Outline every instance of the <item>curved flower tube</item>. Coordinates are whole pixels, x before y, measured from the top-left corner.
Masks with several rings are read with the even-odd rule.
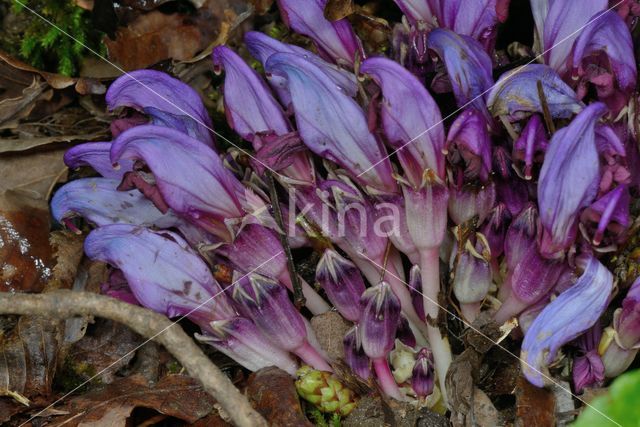
[[[487,105],[493,116],[508,116],[513,120],[520,120],[530,113],[542,113],[542,107],[537,85],[540,81],[552,118],[568,118],[582,110],[583,106],[574,91],[560,77],[552,68],[541,64],[528,64],[505,73],[501,76],[492,88],[487,97]]]
[[[523,162],[522,174],[526,180],[532,180],[534,162],[539,159],[543,158],[548,146],[548,138],[541,118],[537,113],[531,116],[519,137],[514,143],[513,148],[513,161]]]
[[[562,252],[573,242],[576,232],[576,221],[581,209],[591,204],[597,194],[600,172],[598,153],[595,141],[596,137],[595,130],[596,121],[608,110],[603,103],[594,103],[585,108],[568,126],[555,132],[551,141],[541,169],[538,190],[538,200],[541,222],[544,227],[540,249],[543,256],[550,257],[562,256]]]
[[[547,365],[553,361],[559,348],[593,326],[607,306],[613,287],[613,275],[596,259],[591,257],[584,262],[584,271],[576,283],[546,306],[533,322],[526,333],[522,346],[521,358],[522,362],[522,369],[527,379],[533,384],[539,387],[544,386],[547,375]]]
[[[427,48],[435,52],[444,64],[451,83],[458,107],[465,107],[469,105],[484,113],[486,111],[485,94],[493,85],[492,66],[491,59],[478,42],[467,36],[459,35],[452,31],[440,28],[430,32],[427,39]]]
[[[252,371],[256,371],[269,366],[276,366],[294,376],[298,366],[289,353],[276,346],[262,334],[251,320],[240,317],[213,321],[202,335],[195,334],[198,340],[209,344],[224,354],[232,358],[246,368]]]
[[[263,79],[234,52],[225,46],[218,46],[213,51],[212,57],[215,71],[220,73],[223,68],[225,72],[224,89],[224,100],[225,114],[230,127],[253,145],[258,157],[262,157],[266,152],[268,157],[273,157],[274,153],[285,156],[288,166],[283,174],[303,183],[312,184],[315,179],[315,173],[309,157],[300,151],[291,153],[289,149],[292,145],[287,143],[292,142],[302,148],[304,147],[295,134],[280,105],[274,98]],[[269,158],[262,159],[274,167],[276,165]],[[280,150],[286,151],[283,155]]]
[[[124,159],[140,161],[146,164],[153,174],[154,182],[153,188],[159,192],[163,202],[181,216],[224,240],[230,240],[232,233],[226,226],[232,221],[239,222],[246,214],[257,214],[264,205],[249,189],[245,188],[229,170],[224,167],[221,160],[213,150],[196,140],[178,131],[158,126],[146,125],[130,129],[122,134],[115,140],[111,149],[111,159],[114,163]],[[134,185],[145,190],[144,183],[133,181]],[[251,204],[256,208],[253,212]],[[128,183],[125,178],[125,188]]]
[[[311,151],[322,157],[334,162],[349,171],[353,178],[364,186],[377,193],[387,194],[396,192],[397,186],[392,174],[391,164],[382,145],[369,130],[364,113],[358,104],[350,97],[339,90],[321,69],[303,57],[293,54],[279,53],[271,56],[268,60],[265,68],[268,73],[286,78],[292,101],[297,126],[303,141]]]
[[[84,244],[85,254],[91,259],[106,262],[122,271],[135,297],[143,306],[165,314],[169,317],[186,316],[204,328],[211,321],[235,317],[236,313],[226,295],[202,259],[190,249],[186,241],[174,233],[165,231],[155,232],[143,227],[125,224],[112,224],[93,230],[87,237]]]
[[[188,85],[172,77],[165,73],[153,70],[137,70],[125,74],[114,81],[109,88],[105,96],[108,108],[112,110],[121,107],[130,107],[149,115],[153,124],[173,128],[181,131],[213,148],[216,143],[211,132],[212,123],[207,111],[198,93]]]
[[[444,146],[444,129],[439,108],[422,83],[416,77],[403,67],[394,61],[379,57],[375,57],[364,60],[359,71],[368,75],[381,87],[383,98],[380,104],[380,112],[383,128],[388,142],[392,148],[396,149],[406,177],[414,186],[418,186],[422,178],[423,171],[430,168],[436,172],[440,178],[444,179],[444,157],[442,153]]]
[[[343,63],[353,67],[356,54],[360,49],[360,43],[348,20],[342,19],[331,22],[324,17],[324,9],[328,0],[311,0],[301,3],[294,0],[277,0],[283,21],[296,32],[310,37],[324,56],[338,63]]]
[[[597,224],[593,232],[591,241],[594,246],[600,245],[605,237],[605,232],[610,231],[612,235],[614,243],[618,243],[621,237],[624,238],[623,233],[631,224],[630,214],[629,210],[630,204],[630,194],[626,185],[620,185],[613,190],[605,194],[584,210],[581,216],[581,223],[589,222]]]
[[[87,142],[73,147],[66,151],[64,155],[64,163],[70,168],[78,168],[82,166],[89,166],[105,178],[116,179],[122,179],[125,173],[132,170],[134,162],[123,160],[118,166],[118,168],[114,168],[110,158],[110,151],[112,144],[111,142]]]
[[[163,213],[159,211],[153,203],[136,190],[128,191],[117,191],[116,188],[121,181],[104,178],[82,178],[68,183],[57,190],[51,201],[51,212],[56,221],[66,224],[74,229],[68,221],[75,216],[80,216],[97,226],[102,226],[117,223],[123,223],[148,227],[169,228],[179,225],[182,221],[171,212]]]
[[[474,109],[467,109],[461,113],[451,125],[447,138],[445,153],[450,155],[450,162],[454,165],[461,165],[466,179],[471,180],[478,179],[483,182],[486,182],[492,167],[492,146],[487,123],[481,112]]]
[[[256,31],[248,31],[244,37],[247,48],[252,55],[261,62],[264,68],[269,57],[277,53],[287,53],[298,54],[319,67],[327,76],[330,79],[347,94],[352,97],[356,95],[358,87],[356,78],[354,74],[325,61],[321,58],[313,53],[296,45],[287,44]],[[289,106],[291,102],[291,98],[286,83],[286,79],[278,76],[270,76],[268,81],[277,94],[283,105]]]

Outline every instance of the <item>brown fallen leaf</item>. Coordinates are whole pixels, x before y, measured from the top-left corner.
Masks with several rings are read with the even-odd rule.
[[[71,347],[65,360],[65,367],[81,381],[85,381],[98,374],[97,378],[100,382],[108,384],[113,382],[118,371],[129,364],[134,357],[136,348],[143,342],[141,337],[122,324],[102,319],[97,319],[94,325],[90,326],[85,336]]]
[[[63,89],[74,85],[77,92],[81,94],[94,94],[99,95],[106,93],[106,87],[96,80],[91,79],[70,77],[59,74],[46,72],[38,69],[26,63],[11,56],[5,52],[0,50],[0,61],[1,61],[16,69],[29,72],[41,76],[53,89]]]
[[[311,427],[312,425],[306,418],[301,408],[300,403],[294,384],[294,380],[287,372],[275,367],[268,367],[255,372],[249,377],[246,392],[248,398],[251,404],[267,421],[271,426],[292,426]]]
[[[325,18],[331,21],[334,21],[342,19],[354,13],[356,9],[353,3],[353,0],[328,0],[325,6],[324,13]]]
[[[202,389],[195,380],[183,375],[167,375],[154,385],[150,385],[140,374],[126,377],[120,378],[110,384],[102,386],[82,395],[64,402],[60,409],[67,411],[69,415],[52,418],[53,425],[64,425],[70,427],[81,425],[86,426],[125,426],[135,408],[146,408],[151,409],[158,413],[190,423],[193,423],[214,411],[215,400]]]
[[[205,47],[207,43],[198,27],[188,22],[187,17],[180,14],[173,14],[167,15],[157,11],[153,11],[140,16],[128,26],[117,31],[115,40],[104,38],[109,54],[109,58],[126,70],[132,70],[144,68],[167,59],[186,60],[192,57],[201,49]]]
[[[58,356],[59,345],[61,341],[58,322],[47,319],[32,317],[21,317],[16,327],[0,341],[0,394],[6,394],[12,391],[28,398],[36,396],[46,396],[50,394]]]
[[[553,393],[549,390],[543,388],[539,388],[529,383],[522,375],[518,380],[516,391],[516,416],[515,427],[543,426],[555,426],[556,422],[555,399]]]

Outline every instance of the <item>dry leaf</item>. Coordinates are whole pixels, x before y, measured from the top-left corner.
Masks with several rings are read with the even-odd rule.
[[[325,7],[324,11],[324,15],[328,20],[333,21],[339,20],[344,18],[354,13],[356,9],[353,3],[353,0],[328,0]]]
[[[22,316],[12,331],[0,341],[0,395],[7,391],[19,393],[28,398],[35,396],[46,396],[50,394],[53,378],[55,371],[61,337],[58,331],[58,323],[49,319]]]
[[[92,378],[95,374],[100,373],[98,377],[99,381],[106,384],[112,383],[118,371],[129,364],[134,357],[136,348],[143,342],[142,338],[124,325],[111,321],[97,318],[94,325],[90,326],[85,336],[71,347],[65,360],[65,366],[83,381]]]
[[[125,425],[133,410],[140,407],[152,409],[159,413],[191,423],[195,422],[212,412],[215,402],[192,378],[180,375],[171,375],[164,377],[154,385],[149,385],[141,375],[133,375],[128,377],[120,378],[111,384],[99,388],[65,402],[63,407],[70,415],[53,419],[56,425],[64,424],[66,427],[83,426]]]
[[[205,47],[207,43],[198,27],[188,22],[185,16],[178,14],[166,15],[158,11],[152,11],[139,17],[127,27],[118,29],[115,40],[103,39],[109,51],[109,58],[117,63],[126,70],[132,70],[144,68],[167,59],[186,60],[192,57],[201,49]]]
[[[543,388],[539,388],[529,383],[522,375],[518,380],[516,391],[516,416],[515,427],[542,426],[556,426],[555,407],[556,402],[553,393],[549,390]]]

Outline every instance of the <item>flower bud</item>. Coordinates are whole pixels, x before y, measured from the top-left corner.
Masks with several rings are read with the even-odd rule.
[[[454,294],[460,303],[462,312],[467,321],[472,322],[480,311],[481,304],[489,291],[492,281],[492,276],[489,262],[491,257],[490,253],[489,244],[482,234],[476,233],[475,244],[470,239],[464,242],[464,247],[459,251],[455,267],[453,279],[453,290]]]
[[[576,340],[579,351],[578,356],[574,358],[573,369],[572,376],[576,393],[581,393],[585,387],[600,387],[604,381],[605,375],[605,369],[598,351],[598,346],[601,339],[602,332],[602,328],[598,322],[595,325]]]
[[[433,391],[435,383],[435,378],[433,356],[431,352],[428,348],[422,348],[418,354],[412,373],[411,384],[412,388],[418,397],[423,398],[429,396]]]
[[[492,260],[496,260],[504,253],[505,237],[511,221],[511,214],[510,212],[504,203],[498,203],[494,209],[490,213],[484,224],[481,228],[481,232],[485,237],[488,243]]]
[[[422,184],[418,189],[408,185],[403,185],[403,192],[405,199],[405,206],[408,230],[417,249],[421,251],[439,247],[444,238],[447,222],[447,202],[449,195],[447,188],[443,181],[431,170],[426,170],[423,175]]]
[[[233,359],[249,370],[254,371],[270,366],[276,366],[293,375],[296,371],[297,365],[289,353],[276,346],[259,331],[251,320],[240,317],[235,317],[229,319],[214,321],[205,330],[204,335],[195,336],[201,341],[206,342]]]
[[[361,297],[361,302],[363,306],[363,312],[359,324],[359,331],[364,351],[372,359],[384,359],[393,347],[398,325],[400,314],[400,302],[386,282],[382,282],[377,286],[367,289]]]
[[[464,176],[466,180],[474,180],[478,179],[482,182],[486,182],[491,171],[492,163],[492,146],[486,121],[482,114],[478,111],[474,109],[467,109],[460,114],[452,124],[448,134],[444,152],[449,154],[449,160],[453,165],[457,165],[464,170]]]
[[[365,284],[359,269],[351,262],[343,257],[335,251],[331,249],[327,249],[318,263],[316,271],[316,280],[324,290],[331,302],[345,319],[355,322],[359,320],[362,312],[362,308],[360,304],[360,298],[365,291]]]
[[[422,280],[420,266],[415,264],[410,271],[408,286],[411,294],[412,303],[415,310],[421,320],[425,321],[424,303],[424,299],[422,293]]]
[[[296,389],[299,395],[306,400],[311,403],[322,412],[327,413],[338,414],[343,417],[349,415],[356,405],[357,399],[354,393],[343,385],[336,376],[331,373],[312,369],[308,366],[302,366],[296,373],[298,378],[295,383]]]
[[[369,358],[364,351],[358,330],[358,326],[356,325],[347,332],[343,340],[345,359],[345,361],[354,373],[365,380],[369,379],[371,375],[371,363]]]
[[[288,351],[293,351],[305,344],[307,333],[303,318],[293,305],[288,296],[285,288],[273,280],[259,274],[253,273],[239,280],[233,291],[233,299],[243,307],[243,314],[250,317],[267,338],[272,340],[281,348]]]

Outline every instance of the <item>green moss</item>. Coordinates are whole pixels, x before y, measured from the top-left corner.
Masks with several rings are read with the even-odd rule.
[[[58,388],[63,392],[69,392],[76,389],[77,387],[81,387],[79,390],[81,391],[91,383],[96,384],[100,384],[100,379],[98,378],[93,379],[90,383],[82,384],[96,375],[96,371],[94,367],[84,362],[77,362],[67,357],[64,362],[61,371],[55,375],[56,388]]]
[[[177,374],[181,372],[182,370],[182,366],[176,361],[172,361],[166,364],[167,369],[170,374]]]
[[[103,35],[94,29],[89,12],[75,5],[74,0],[13,0],[13,9],[15,13],[22,14],[29,17],[29,22],[22,36],[18,54],[26,61],[35,67],[49,71],[55,71],[68,77],[78,73],[78,65],[83,56],[89,52],[86,46],[102,55],[107,51],[101,40]],[[26,8],[27,7],[42,16],[42,19]]]

